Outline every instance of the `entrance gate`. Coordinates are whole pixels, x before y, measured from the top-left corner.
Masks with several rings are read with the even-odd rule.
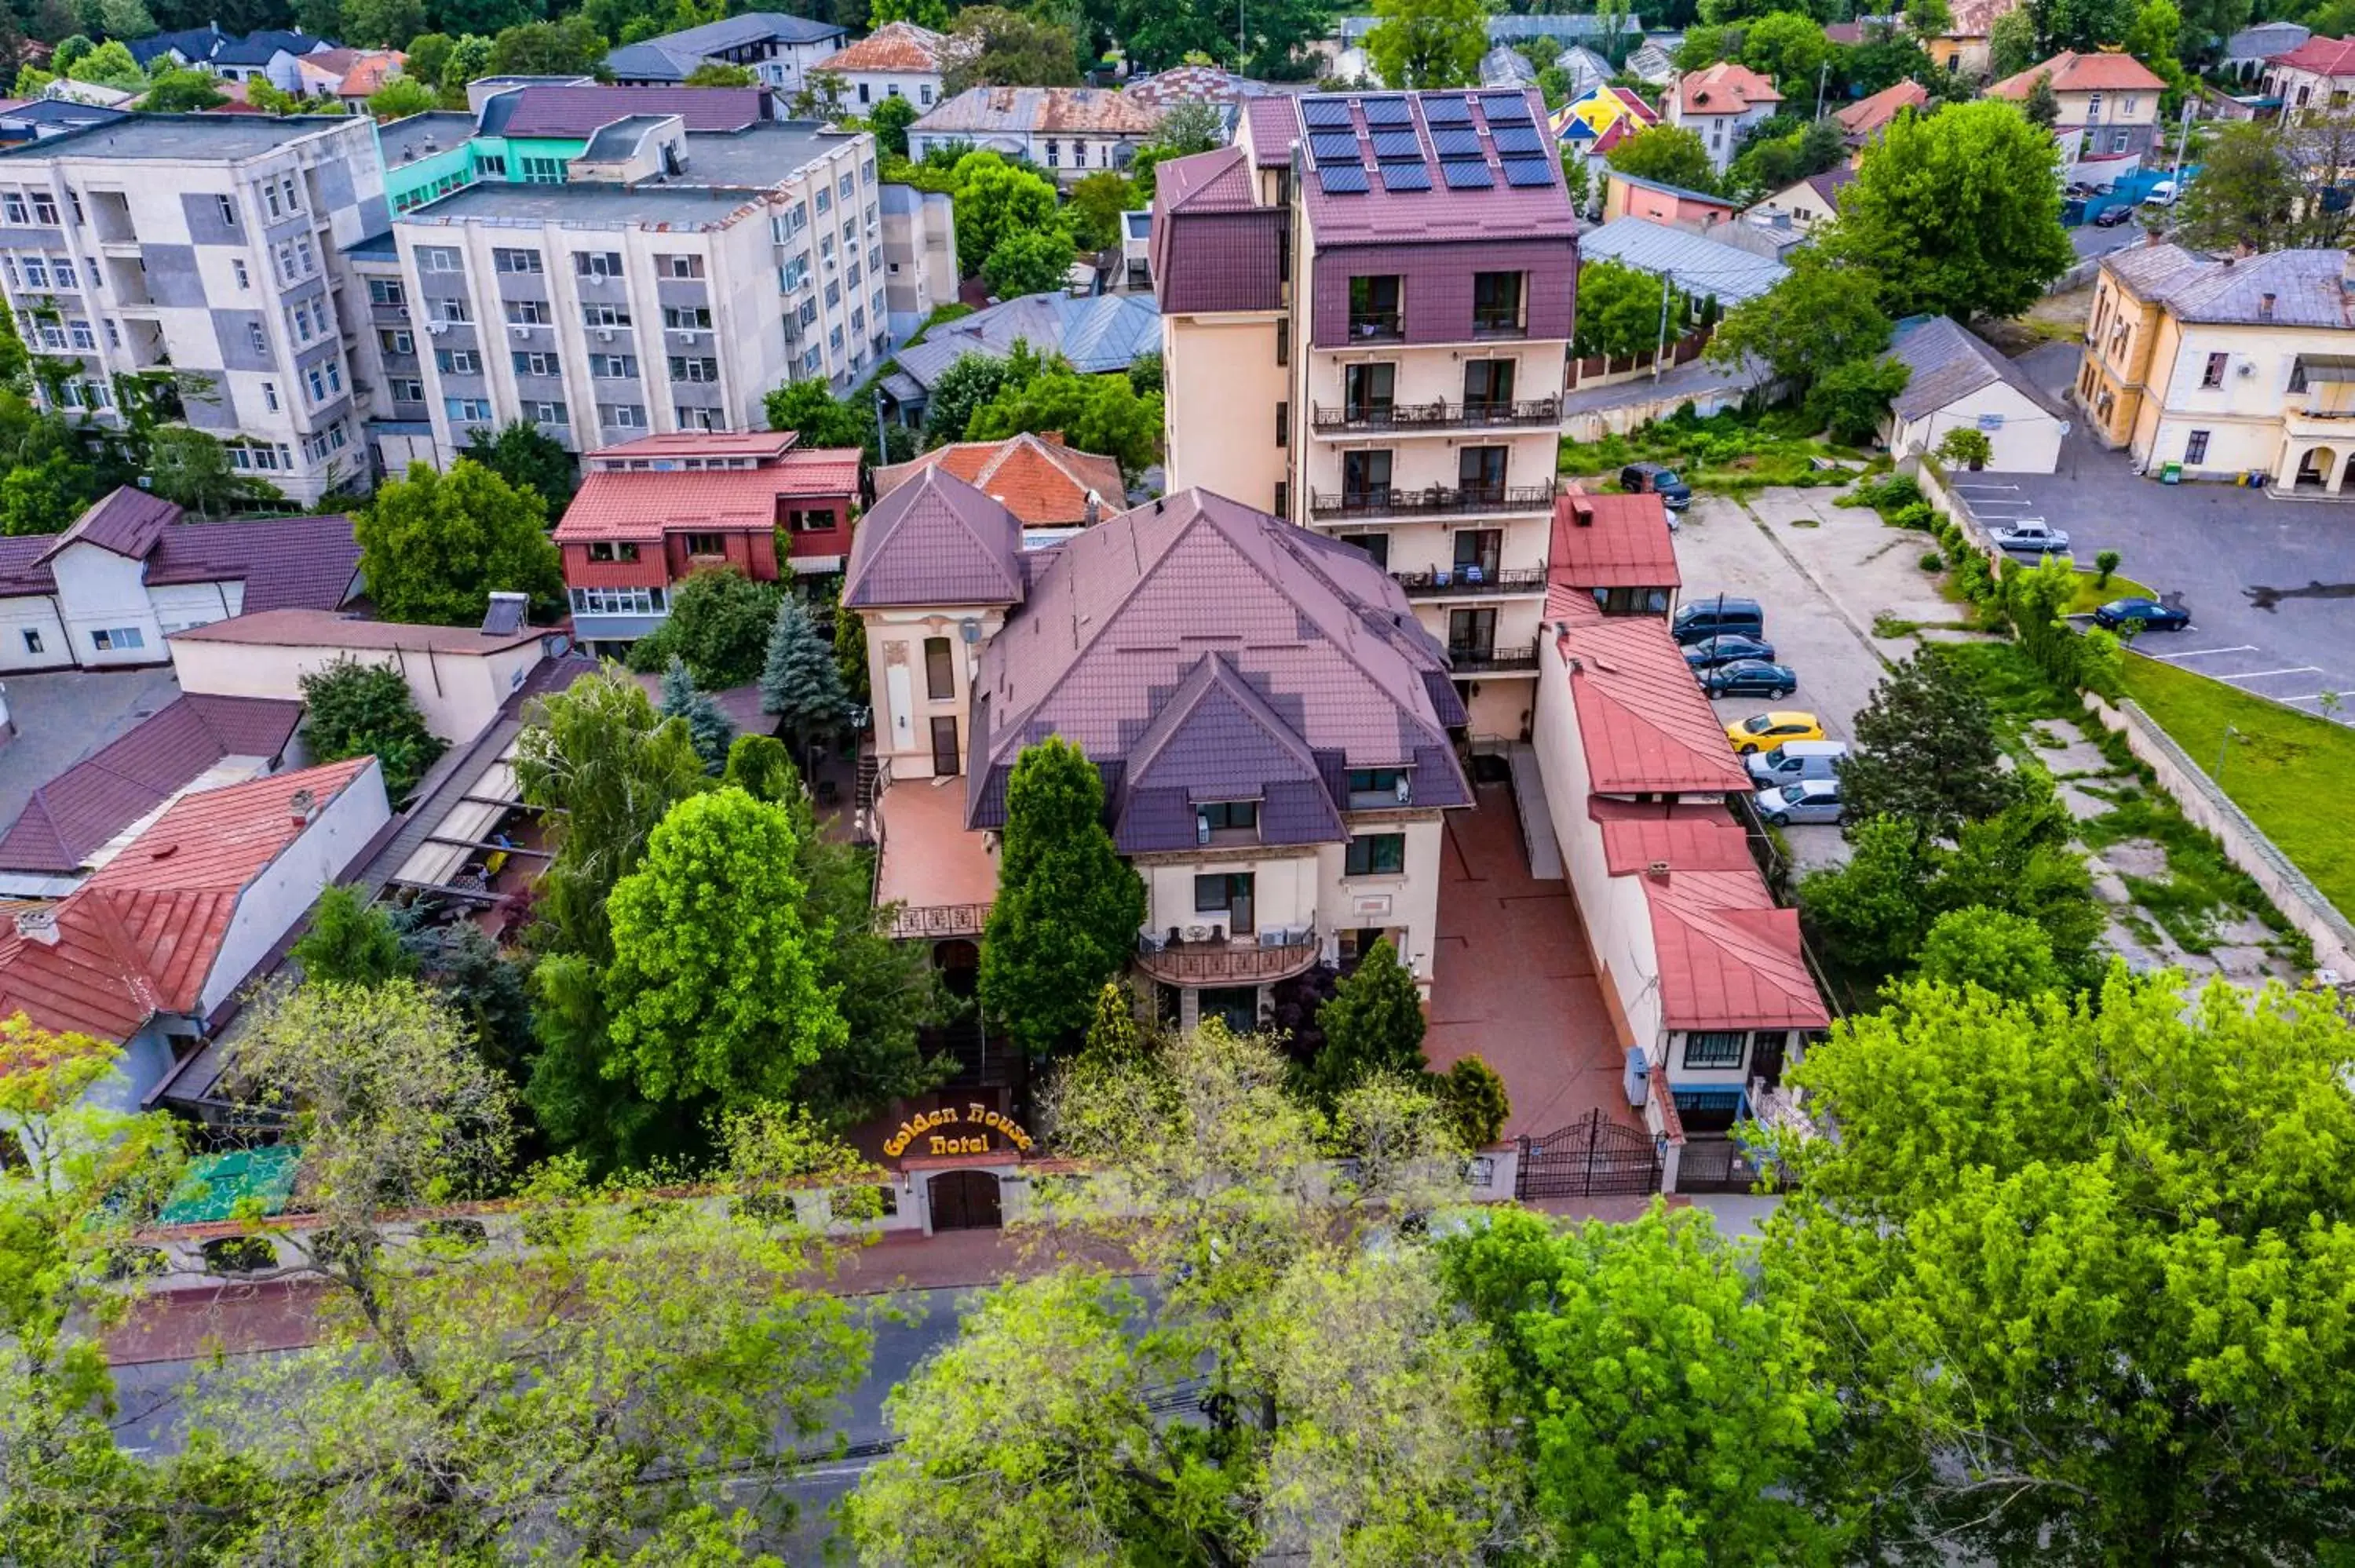
[[[1660,1156],[1651,1135],[1609,1119],[1599,1108],[1566,1127],[1539,1139],[1522,1138],[1519,1146],[1515,1197],[1525,1199],[1645,1193],[1659,1191],[1662,1176]]]
[[[929,1179],[928,1194],[933,1232],[975,1228],[995,1229],[1002,1225],[1001,1199],[998,1178],[991,1172],[976,1171],[943,1171]]]

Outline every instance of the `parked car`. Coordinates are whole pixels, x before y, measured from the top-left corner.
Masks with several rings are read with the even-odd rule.
[[[1796,740],[1745,758],[1745,765],[1758,788],[1776,787],[1806,779],[1834,778],[1849,749],[1846,743],[1828,740]]]
[[[2095,624],[2113,631],[2130,622],[2139,621],[2147,630],[2182,630],[2190,625],[2189,610],[2166,605],[2149,598],[2136,596],[2118,599],[2098,608],[2094,614]]]
[[[2114,228],[2129,222],[2134,218],[2135,209],[2131,205],[2122,204],[2106,208],[2092,220],[2094,227]]]
[[[1701,671],[1739,661],[1774,662],[1774,651],[1771,644],[1752,637],[1728,633],[1712,637],[1686,646],[1683,650],[1689,667]]]
[[[1726,734],[1737,755],[1744,756],[1768,750],[1785,742],[1822,740],[1826,736],[1820,721],[1815,714],[1791,710],[1779,710],[1760,714],[1727,726]],[[1722,674],[1722,668],[1710,673]]]
[[[1692,495],[1689,488],[1674,471],[1661,464],[1651,462],[1639,462],[1624,466],[1619,477],[1620,485],[1627,493],[1657,493],[1669,511],[1680,511],[1689,506]]]
[[[1723,633],[1733,633],[1756,638],[1764,637],[1764,620],[1763,608],[1755,599],[1718,595],[1710,598],[1688,601],[1677,610],[1671,624],[1672,635],[1678,643],[1689,643]]]
[[[2177,197],[2177,182],[2171,178],[2158,183],[2145,197],[2142,205],[2166,207],[2173,205]]]
[[[2044,555],[2066,553],[2071,539],[2066,532],[2052,528],[2041,518],[2020,518],[2008,525],[1989,526],[1989,537],[2003,550]]]
[[[1838,823],[1844,813],[1838,779],[1806,779],[1759,791],[1754,798],[1757,810],[1767,821],[1778,827],[1796,823]]]
[[[1755,695],[1779,699],[1796,689],[1796,674],[1786,665],[1753,660],[1745,660],[1697,672],[1703,693],[1710,697]]]

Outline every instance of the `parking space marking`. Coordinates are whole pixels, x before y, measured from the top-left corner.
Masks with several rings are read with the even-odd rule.
[[[2290,673],[2322,673],[2319,666],[2297,666],[2254,672],[2220,674],[2211,678],[2226,681],[2252,680]]]
[[[2164,661],[2203,657],[2219,654],[2257,651],[2255,645],[2235,645],[2229,647],[2168,653],[2153,653],[2148,656]],[[2186,630],[2196,630],[2187,626]]]

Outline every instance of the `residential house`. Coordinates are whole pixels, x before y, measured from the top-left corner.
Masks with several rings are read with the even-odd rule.
[[[1447,653],[1476,733],[1516,736],[1527,726],[1580,238],[1537,93],[1455,91],[1412,94],[1316,94],[1252,101],[1237,144],[1157,167],[1152,271],[1163,309],[1168,483],[1242,499],[1362,549],[1408,593],[1421,624]]]
[[[1124,293],[1077,297],[1059,292],[1021,296],[932,327],[922,343],[903,348],[895,355],[898,369],[883,378],[882,387],[903,423],[918,423],[938,377],[958,359],[969,354],[1003,359],[1019,341],[1041,355],[1059,355],[1082,374],[1125,374],[1139,355],[1163,350],[1164,322],[1153,294]],[[954,239],[947,249],[953,264]]]
[[[183,794],[238,783],[276,771],[288,757],[303,711],[300,702],[186,694],[34,790],[16,819],[0,836],[0,897],[62,897],[120,853],[148,822]]]
[[[1675,287],[1697,302],[1714,297],[1722,308],[1729,308],[1770,291],[1789,270],[1780,261],[1716,239],[1646,218],[1630,217],[1610,221],[1580,236],[1581,256],[1587,260],[1612,260],[1643,272],[1668,278]]]
[[[2057,134],[2082,132],[2079,161],[2138,156],[2148,153],[2159,143],[2158,110],[2166,83],[2133,57],[2120,53],[2085,53],[2065,51],[1988,87],[1987,95],[2024,102],[2041,77],[2048,79],[2061,108],[2053,129]]]
[[[794,432],[750,430],[739,434],[680,433],[645,438],[588,453],[582,483],[552,535],[561,551],[577,639],[600,652],[657,630],[669,612],[669,589],[697,569],[731,568],[757,581],[840,570],[850,544],[862,455],[858,449],[803,449]]]
[[[2346,111],[2355,89],[2355,38],[2337,39],[2316,36],[2265,61],[2264,82],[2265,95],[2279,100],[2285,114]]]
[[[1607,166],[1604,171],[1603,218],[1606,223],[1630,217],[1699,229],[1728,221],[1737,213],[1735,203],[1715,195],[1636,176]]]
[[[1092,173],[1125,167],[1139,148],[1156,138],[1164,111],[1145,101],[1114,90],[1090,88],[975,87],[947,100],[909,127],[910,155],[920,162],[933,148],[956,146],[992,151],[1033,164],[1061,185],[1070,185]]]
[[[109,122],[124,117],[123,111],[77,103],[69,100],[44,96],[31,101],[9,100],[0,104],[0,148],[10,148],[51,138],[91,125]]]
[[[1008,510],[935,469],[882,498],[858,536],[844,599],[865,618],[886,786],[879,796],[879,898],[904,904],[903,930],[964,941],[978,932],[996,883],[987,835],[1005,826],[1007,778],[1025,747],[1055,734],[1082,749],[1107,777],[1107,827],[1147,889],[1135,970],[1165,1017],[1186,1028],[1209,1015],[1256,1028],[1271,986],[1321,962],[1344,962],[1383,937],[1426,987],[1433,969],[1444,811],[1473,803],[1447,732],[1463,722],[1442,648],[1420,627],[1404,592],[1361,552],[1221,496],[1187,489],[1082,531],[1050,553],[1021,556],[1018,521]],[[962,773],[962,790],[935,782]]]
[[[284,942],[325,887],[334,884],[391,820],[379,768],[373,758],[361,758],[182,796],[78,888],[55,904],[19,909],[0,931],[0,1017],[22,1012],[40,1029],[87,1033],[123,1047],[114,1074],[88,1095],[90,1102],[125,1112],[146,1109],[177,1065],[190,1060],[240,1006],[249,982],[275,962]]]
[[[190,424],[221,439],[236,471],[267,481],[301,503],[369,481],[363,403],[345,335],[357,332],[345,249],[383,231],[389,220],[373,126],[363,117],[335,118],[144,114],[122,117],[0,152],[0,282],[27,344],[70,361],[60,409],[112,426],[123,420],[115,388],[124,379],[173,382]]]
[[[695,134],[679,113],[643,113],[604,127],[556,184],[478,182],[399,217],[397,299],[370,286],[375,328],[419,350],[419,377],[437,461],[447,463],[477,429],[525,419],[574,451],[590,451],[650,433],[762,429],[766,393],[790,380],[822,378],[844,389],[889,348],[883,231],[874,138],[798,122],[758,122],[734,132]]]
[[[357,111],[364,108],[368,100],[406,64],[406,54],[397,49],[325,48],[296,60],[299,96],[335,100]]]
[[[1654,88],[1666,89],[1672,85],[1678,74],[1674,50],[1657,41],[1647,41],[1630,53],[1625,62],[1624,72]]]
[[[2298,49],[2314,36],[2310,28],[2291,21],[2257,22],[2236,32],[2225,41],[2219,69],[2245,81],[2262,78],[2271,60]]]
[[[889,98],[900,98],[922,110],[930,110],[941,98],[948,38],[943,34],[905,20],[889,22],[818,62],[814,69],[841,78],[846,106],[862,116],[874,105]]]
[[[565,632],[527,625],[523,594],[494,594],[489,615],[481,628],[411,625],[357,619],[327,610],[295,609],[259,611],[172,633],[166,641],[181,691],[222,698],[301,700],[303,678],[345,661],[390,669],[402,675],[427,728],[445,742],[464,742],[479,732],[532,669],[570,647]]]
[[[608,53],[603,63],[612,81],[623,85],[658,86],[681,84],[698,69],[709,63],[748,68],[762,86],[778,94],[792,94],[807,86],[810,70],[838,49],[848,34],[844,26],[790,15],[764,12],[745,14],[617,48]]]
[[[1659,122],[1658,113],[1634,90],[1613,86],[1601,82],[1576,95],[1550,115],[1548,123],[1566,153],[1575,150],[1592,164],[1601,159],[1625,138]]]
[[[1566,85],[1567,104],[1574,104],[1597,90],[1605,87],[1616,73],[1605,57],[1584,46],[1574,46],[1562,49],[1554,61],[1555,69],[1561,72]]]
[[[215,23],[205,27],[153,35],[125,43],[140,68],[152,72],[158,61],[207,69],[227,81],[240,84],[263,79],[283,92],[302,92],[301,59],[337,47],[333,40],[308,34],[300,29],[259,29],[243,37],[224,32]]]
[[[2281,492],[2340,493],[2355,475],[2355,315],[2350,313],[2346,251],[2290,249],[2236,259],[2207,257],[2161,243],[2117,251],[2103,260],[2073,398],[2089,416],[2094,438],[2112,447],[2126,446],[2147,474],[2172,469],[2190,479],[2268,475]]]
[[[1525,54],[1507,45],[1497,45],[1487,51],[1478,63],[1479,86],[1485,89],[1526,89],[1537,86],[1537,70]]]
[[[1676,610],[1681,579],[1665,507],[1658,495],[1592,493],[1575,485],[1555,499],[1549,571],[1554,583],[1568,590],[1590,593],[1598,612],[1606,617],[1634,616],[1668,617]]]
[[[1720,61],[1702,70],[1680,73],[1664,101],[1667,122],[1694,132],[1700,139],[1717,172],[1727,170],[1751,130],[1777,112],[1784,99],[1769,79],[1738,62]]]
[[[1907,110],[1920,111],[1925,107],[1930,97],[1926,89],[1918,82],[1907,79],[1841,108],[1834,112],[1850,146],[1859,147],[1878,138],[1891,122]]]
[[[1841,191],[1857,177],[1854,166],[1843,165],[1806,177],[1765,196],[1740,213],[1744,221],[1756,225],[1792,228],[1803,235],[1837,216]]]
[[[1012,511],[1025,529],[1055,529],[1092,525],[1125,506],[1125,487],[1118,462],[1114,458],[1076,450],[1057,435],[1024,433],[1004,440],[950,443],[929,450],[911,461],[876,469],[873,481],[878,500],[925,471],[937,468],[975,488]]]
[[[1955,0],[1950,8],[1950,26],[1945,33],[1923,40],[1934,65],[1972,79],[1984,79],[1991,71],[1991,37],[1994,23],[2019,7],[2021,0]]]
[[[1752,785],[1667,628],[1668,595],[1612,599],[1625,577],[1654,576],[1672,558],[1664,514],[1654,498],[1563,497],[1571,532],[1585,529],[1593,542],[1562,554],[1547,604],[1533,737],[1548,807],[1614,1032],[1626,1058],[1625,1088],[1655,1136],[1680,1144],[1688,1134],[1724,1130],[1753,1108],[1829,1016],[1806,966],[1796,910],[1777,908],[1726,801]],[[1651,501],[1650,507],[1604,504]]]
[[[359,551],[347,516],[282,516],[213,522],[186,521],[178,506],[125,486],[94,503],[64,534],[0,538],[0,672],[153,665],[167,660],[166,634],[248,612],[282,608],[337,609],[357,592]]]
[[[2053,473],[2070,422],[2067,409],[2058,397],[2037,386],[2018,365],[1966,328],[1945,316],[1914,316],[1899,323],[1884,357],[1909,366],[1908,382],[1895,397],[1881,430],[1891,454],[1897,458],[1934,451],[1951,429],[1976,429],[1987,437],[1993,453],[1983,468],[1993,472]]]

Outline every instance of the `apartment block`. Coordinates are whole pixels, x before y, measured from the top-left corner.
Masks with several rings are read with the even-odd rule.
[[[1277,97],[1249,101],[1235,145],[1157,166],[1151,271],[1162,305],[1170,486],[1223,493],[1356,546],[1388,572],[1448,658],[1474,733],[1518,737],[1530,725],[1564,375],[1578,262],[1576,225],[1538,95],[1519,90]]]
[[[63,391],[70,410],[116,424],[124,388],[225,440],[233,467],[304,503],[368,482],[367,408],[351,355],[357,318],[344,252],[386,229],[389,217],[372,126],[363,118],[134,115],[0,153],[0,284],[28,347],[75,362]]]
[[[880,198],[873,139],[795,122],[760,122],[735,132],[696,134],[681,114],[630,115],[599,131],[557,184],[475,183],[401,215],[396,222],[400,299],[383,309],[406,312],[436,461],[446,461],[467,445],[471,430],[523,419],[582,453],[659,432],[762,429],[765,393],[790,380],[820,376],[844,388],[889,347]]]

